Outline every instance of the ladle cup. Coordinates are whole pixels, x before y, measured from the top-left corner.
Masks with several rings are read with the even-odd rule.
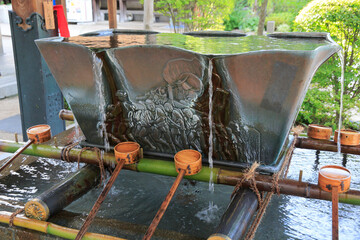
[[[26,149],[32,144],[34,143],[36,144],[45,142],[51,139],[51,129],[49,125],[42,124],[40,125],[36,125],[31,127],[27,129],[27,132],[28,140],[23,147],[19,148],[7,162],[1,166],[0,171],[0,173],[15,159]]]
[[[184,175],[194,175],[201,171],[202,163],[202,158],[200,152],[194,150],[189,149],[183,150],[178,152],[174,157],[176,171],[179,173],[172,186],[170,190],[153,220],[143,238],[143,240],[147,240],[151,238],[157,227],[168,206],[178,187]]]
[[[139,155],[140,145],[135,142],[124,142],[117,144],[114,148],[115,157],[118,163],[117,164],[109,180],[99,196],[93,207],[87,217],[84,223],[76,236],[75,240],[80,240],[84,236],[95,217],[102,203],[105,199],[122,168],[125,164],[127,165],[136,163],[139,159]]]
[[[348,129],[344,129],[340,130],[340,144],[346,146],[355,146],[359,145],[360,141],[360,133],[354,130]],[[336,130],[334,136],[334,142],[337,143],[338,141],[339,130]]]
[[[332,128],[320,125],[315,124],[311,124],[308,126],[308,130],[307,133],[308,137],[315,139],[324,140],[329,140],[331,136],[332,132]]]
[[[320,168],[319,173],[318,184],[321,189],[328,192],[331,192],[332,196],[332,240],[338,240],[338,193],[340,193],[348,191],[350,187],[351,176],[350,171],[343,167],[334,165],[328,165]]]

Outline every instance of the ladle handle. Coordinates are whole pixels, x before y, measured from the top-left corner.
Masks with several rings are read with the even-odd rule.
[[[33,143],[34,143],[34,140],[29,139],[25,144],[24,146],[18,149],[6,163],[2,165],[0,169],[0,173],[15,159],[25,150]]]
[[[143,238],[143,240],[150,240],[157,227],[169,204],[177,189],[180,183],[186,172],[186,170],[182,169],[181,169],[178,175],[161,206],[149,227]]]
[[[332,186],[332,240],[338,240],[338,186]]]
[[[84,223],[78,233],[75,239],[76,240],[81,240],[84,235],[86,234],[87,230],[91,224],[95,217],[102,203],[105,199],[112,186],[121,170],[125,163],[125,160],[120,160],[118,163],[109,180],[99,196],[93,207],[87,217]]]

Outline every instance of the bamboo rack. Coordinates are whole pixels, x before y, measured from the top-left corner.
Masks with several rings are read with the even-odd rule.
[[[331,201],[331,194],[320,189],[317,184],[312,184],[295,180],[285,179],[278,182],[280,193],[283,194],[309,198],[326,200]],[[211,169],[204,166],[198,174],[189,176],[185,176],[185,178],[205,182],[209,182],[211,173],[212,172],[213,178],[213,182],[217,184],[235,185],[242,176],[242,172],[227,170],[216,168]],[[176,177],[177,173],[173,162],[161,160],[142,158],[138,163],[124,166],[124,169],[141,172],[151,173]],[[25,150],[24,154],[35,156],[51,158],[57,159],[61,159],[61,153],[62,149],[52,146],[41,144],[37,145],[34,145]],[[339,202],[356,205],[360,205],[360,190],[349,190],[348,192],[339,194]],[[272,191],[272,176],[260,175],[256,175],[257,186],[260,191]],[[0,151],[7,152],[14,152],[19,148],[23,146],[23,144],[10,141],[0,140]],[[81,154],[81,161],[86,163],[99,165],[95,151],[87,150]],[[111,153],[104,153],[104,165],[115,166],[117,162],[113,154]],[[72,149],[69,154],[69,160],[77,163],[78,155],[80,149]],[[245,181],[243,186],[248,187],[249,183]]]

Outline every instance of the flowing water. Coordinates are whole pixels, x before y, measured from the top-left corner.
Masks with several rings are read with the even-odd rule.
[[[209,125],[209,137],[208,141],[209,143],[208,158],[209,166],[212,170],[213,166],[213,161],[212,157],[213,153],[213,121],[212,117],[213,103],[213,85],[211,77],[212,77],[212,60],[209,61],[208,75],[209,81],[208,79],[209,85],[209,91],[208,89],[209,97],[209,113],[208,117]],[[209,185],[209,190],[210,192],[214,192],[213,174],[211,170]]]
[[[327,201],[281,195],[281,196],[274,195],[254,239],[262,240],[277,239],[331,239],[331,202]],[[217,226],[229,202],[233,187],[221,185],[217,185],[212,194],[208,190],[208,183],[183,180],[159,226],[159,230],[178,231],[189,236],[197,236],[203,239],[210,235]],[[144,232],[154,216],[171,186],[174,178],[163,176],[123,170],[120,174],[105,201],[97,216],[106,219],[113,219],[123,222],[128,222],[144,227]],[[0,185],[0,210],[13,211],[23,206],[26,202],[65,178],[68,173],[76,171],[77,163],[68,163],[52,159],[40,158],[29,166],[23,165],[21,169],[1,180]],[[292,179],[298,179],[299,169],[303,170],[303,181],[316,183],[319,168],[330,164],[345,165],[352,173],[351,189],[360,189],[360,156],[348,155],[346,159],[340,161],[337,153],[322,152],[318,154],[313,150],[295,149],[288,176]],[[356,206],[339,203],[339,227],[340,239],[360,239],[360,206]],[[79,228],[101,191],[101,188],[95,188],[67,207],[65,210],[80,214],[69,222],[49,219],[64,226]],[[105,224],[101,226],[94,224],[91,231],[123,237],[130,239],[142,239],[141,233],[133,234],[128,231],[115,230]],[[202,214],[201,210],[209,209],[209,201],[210,197],[217,209],[210,220],[206,214]]]
[[[341,155],[341,151],[340,136],[340,132],[342,124],[342,120],[343,102],[344,82],[344,77],[345,67],[343,51],[341,50],[337,52],[337,53],[339,57],[341,65],[341,75],[340,82],[341,86],[340,99],[340,104],[339,117],[338,130],[339,132],[337,141],[337,145],[339,156]]]
[[[210,169],[214,168],[213,167],[213,121],[212,117],[213,103],[213,85],[211,77],[212,77],[212,60],[209,61],[208,73],[209,79],[208,78],[209,86],[209,91],[208,89],[209,97],[209,115],[208,119],[209,123],[209,137],[208,141],[209,145],[208,156],[208,161]],[[213,173],[211,170],[210,175],[209,184],[209,188],[210,196],[211,200],[209,200],[209,205],[201,210],[202,211],[197,212],[195,216],[204,221],[208,223],[210,223],[216,219],[217,217],[216,215],[219,209],[219,208],[216,204],[215,205],[213,200],[215,188],[214,190],[213,176]]]
[[[109,151],[110,149],[110,144],[108,138],[108,134],[106,130],[106,126],[105,122],[106,118],[106,105],[105,96],[102,73],[102,68],[103,64],[101,60],[97,57],[95,53],[92,53],[93,59],[93,70],[97,93],[97,99],[99,99],[99,109],[100,113],[98,125],[97,124],[99,136],[103,139],[105,150],[105,151]]]

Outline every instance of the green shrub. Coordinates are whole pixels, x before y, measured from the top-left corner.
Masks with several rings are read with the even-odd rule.
[[[278,32],[290,32],[291,30],[289,25],[285,24],[282,24],[278,26],[277,29]]]
[[[182,25],[185,26],[185,31],[210,30],[223,30],[223,19],[227,16],[232,12],[234,8],[235,0],[198,0],[194,1],[190,0],[154,0],[154,7],[157,12],[161,13],[165,16],[169,16],[172,22],[174,32],[177,32],[177,27]],[[139,1],[143,4],[143,0]]]
[[[255,31],[259,22],[259,17],[254,15],[250,10],[242,9],[235,8],[233,12],[230,14],[228,18],[224,20],[224,24],[225,28],[226,31],[230,31],[236,29],[243,30],[246,32]]]
[[[343,123],[345,127],[353,127],[357,125],[349,122],[349,118],[352,109],[358,110],[360,106],[360,10],[360,0],[316,0],[309,3],[299,14],[294,23],[295,30],[309,32],[313,31],[320,32],[329,32],[331,36],[344,50],[345,78],[343,104]],[[312,123],[316,123],[328,125],[336,128],[339,119],[340,101],[340,81],[341,71],[339,57],[335,56],[318,69],[313,79],[299,114],[297,121],[305,124]]]
[[[233,11],[229,16],[228,18],[224,19],[224,23],[225,29],[226,31],[230,31],[234,29],[238,29],[241,21],[248,15],[247,11],[241,10],[236,10],[238,11]]]

